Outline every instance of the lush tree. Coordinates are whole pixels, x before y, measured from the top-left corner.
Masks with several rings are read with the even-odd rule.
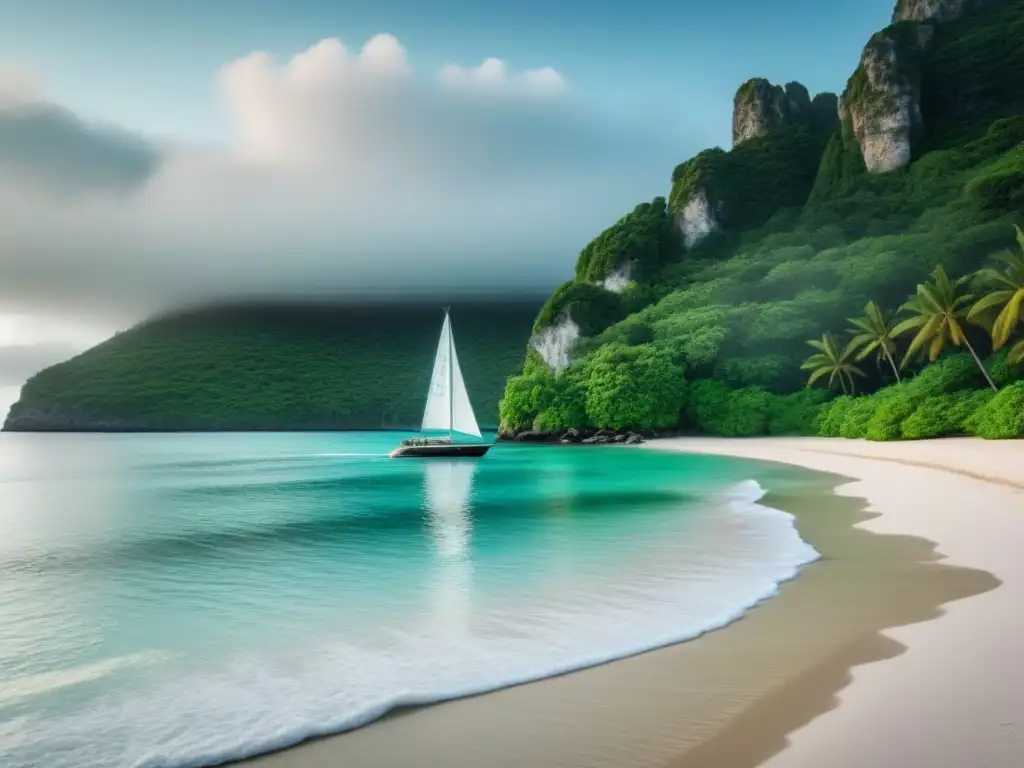
[[[544,370],[509,378],[503,398],[499,404],[500,423],[505,428],[514,430],[535,429],[552,431],[585,426],[587,422],[585,407],[585,392],[577,367],[557,375]]]
[[[856,349],[852,342],[842,349],[831,333],[825,333],[820,340],[813,340],[806,343],[818,351],[812,355],[802,364],[801,369],[811,371],[807,386],[810,387],[821,378],[828,376],[828,384],[831,389],[838,383],[844,394],[853,394],[855,390],[854,376],[864,377],[864,373],[852,361]]]
[[[970,342],[965,331],[969,305],[974,297],[959,290],[968,278],[964,277],[954,280],[948,276],[942,266],[937,266],[932,274],[932,281],[919,284],[916,295],[900,308],[900,312],[910,316],[893,328],[892,335],[898,336],[911,332],[915,334],[904,356],[901,367],[916,355],[926,351],[930,361],[935,361],[942,353],[949,342],[968,350],[991,388],[998,390]]]
[[[863,316],[859,318],[852,318],[848,321],[854,326],[851,330],[855,334],[850,345],[859,350],[856,360],[862,360],[872,353],[876,354],[876,363],[880,364],[883,358],[887,360],[898,382],[901,378],[894,360],[894,354],[896,346],[892,336],[893,323],[887,313],[871,301],[866,305]]]
[[[968,319],[974,320],[985,317],[992,309],[1000,308],[991,325],[993,348],[998,350],[1008,343],[1024,319],[1024,232],[1015,225],[1017,241],[1021,249],[1021,254],[1009,250],[995,257],[1003,266],[1002,270],[991,268],[980,270],[977,278],[996,289],[977,300],[968,315]],[[1024,340],[1019,340],[1009,349],[1008,362],[1012,364],[1024,361]]]
[[[586,414],[594,426],[616,429],[631,427],[653,429],[674,426],[677,422],[685,391],[684,370],[669,354],[653,345],[629,347],[619,344],[611,344],[601,348],[586,362]]]
[[[535,374],[509,377],[504,395],[499,404],[499,414],[501,427],[517,430],[530,428],[541,409],[554,376]]]

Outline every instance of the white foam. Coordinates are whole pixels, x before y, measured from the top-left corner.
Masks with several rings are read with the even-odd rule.
[[[474,607],[473,620],[447,633],[428,622],[388,634],[385,643],[322,640],[315,645],[238,659],[225,668],[168,675],[155,689],[112,693],[79,711],[47,722],[46,734],[35,732],[35,747],[45,746],[48,768],[190,768],[233,760],[293,745],[308,738],[361,727],[399,706],[419,705],[472,695],[588,667],[697,637],[731,623],[818,557],[818,553],[798,536],[792,515],[759,504],[765,492],[754,480],[731,487],[680,535],[669,537],[656,530],[629,538],[636,551],[628,572],[596,562],[585,574],[573,573],[557,594],[547,583],[524,587],[513,597]],[[467,580],[449,572],[429,587],[448,603],[469,599]],[[16,750],[0,760],[7,768],[29,768],[31,752]]]

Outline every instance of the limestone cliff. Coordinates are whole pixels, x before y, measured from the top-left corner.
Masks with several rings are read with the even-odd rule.
[[[776,85],[763,78],[755,78],[744,83],[735,93],[732,126],[732,142],[734,146],[749,139],[764,135],[794,120],[801,119],[810,112],[810,97],[806,88],[798,83],[789,83],[785,87]]]
[[[885,172],[905,166],[910,162],[913,143],[921,127],[920,92],[920,59],[934,33],[934,27],[928,23],[901,22],[873,35],[863,50],[859,66],[849,81],[840,101],[840,119],[845,123],[849,121],[863,156],[865,166],[869,172]]]
[[[801,124],[818,127],[835,121],[837,100],[835,95],[830,93],[819,94],[812,100],[806,87],[795,81],[782,86],[774,85],[764,78],[754,78],[742,84],[735,95],[732,124],[732,136],[733,146],[794,124]]]
[[[936,33],[936,25],[954,20],[966,11],[988,4],[995,0],[897,0],[893,15],[893,24],[872,36],[863,51],[858,68],[850,78],[840,101],[840,119],[849,126],[858,143],[865,166],[869,172],[885,172],[906,166],[911,160],[916,142],[922,130],[921,101],[921,65]]]
[[[715,148],[700,153],[674,169],[669,206],[686,250],[694,248],[718,230],[736,232],[759,226],[781,208],[801,205],[806,201],[827,139],[834,131],[837,121],[837,97],[830,93],[822,93],[811,99],[806,87],[795,81],[781,87],[763,79],[751,79],[739,87],[734,99],[733,126],[733,147],[731,151]]]
[[[904,21],[933,21],[937,22],[948,21],[958,17],[964,10],[982,5],[984,0],[897,0],[892,19],[893,23]]]

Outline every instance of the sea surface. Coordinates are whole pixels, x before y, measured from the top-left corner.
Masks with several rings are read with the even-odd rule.
[[[758,503],[765,491],[807,481],[799,472],[733,459],[605,447],[546,447],[499,444],[480,460],[389,460],[385,454],[406,434],[365,432],[294,434],[57,435],[0,434],[0,766],[7,768],[175,767],[209,765],[290,745],[306,738],[363,725],[399,705],[424,704],[557,674],[687,639],[735,620],[818,555],[798,536],[791,516]]]

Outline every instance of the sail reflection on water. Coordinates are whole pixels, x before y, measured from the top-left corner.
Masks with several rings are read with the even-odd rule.
[[[424,463],[424,490],[423,494],[427,528],[435,554],[436,566],[430,590],[430,616],[439,631],[463,633],[468,629],[472,575],[472,561],[470,552],[472,529],[471,503],[472,485],[477,463],[473,461],[439,459]]]

